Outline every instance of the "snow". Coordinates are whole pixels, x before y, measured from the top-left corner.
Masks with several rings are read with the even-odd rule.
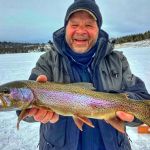
[[[17,132],[16,125],[17,120],[16,113],[11,111],[12,112],[0,112],[0,150],[35,150],[39,149],[37,148],[39,137],[39,123],[27,123],[22,121],[20,124],[20,128]],[[39,57],[42,53],[40,52],[38,53],[34,53],[12,54],[1,54],[0,57],[0,84],[15,80],[25,80],[29,77],[31,70],[35,65],[35,64]],[[132,72],[144,80],[146,84],[146,86],[150,93],[150,79],[149,81],[150,72],[149,68],[150,64],[150,58],[149,60],[150,52],[150,47],[138,47],[134,48],[133,44],[132,46],[118,49],[119,50],[123,51],[125,55],[126,55],[130,64]],[[150,148],[150,135],[146,134],[138,134],[137,132],[137,128],[129,128],[128,126],[127,132],[129,136],[132,141],[131,143],[133,150],[149,150]]]
[[[39,148],[37,148],[39,137],[39,123],[27,123],[22,121],[20,124],[20,128],[18,132],[16,126],[17,120],[16,113],[11,111],[12,112],[1,112],[0,115],[0,125],[0,150],[35,150]],[[0,57],[0,84],[15,80],[25,80],[29,77],[31,70],[35,65],[35,64],[39,57],[42,53],[38,52],[40,53],[33,53],[13,54],[1,54]]]
[[[127,131],[128,135],[131,140],[131,145],[133,150],[150,150],[150,134],[138,134],[137,132],[137,128],[135,127],[130,128],[132,127],[129,128],[128,126]]]
[[[148,40],[144,40],[135,42],[130,42],[121,44],[117,44],[116,43],[115,48],[119,49],[117,48],[127,48],[128,47],[133,48],[137,48],[150,47],[150,39],[146,39]]]

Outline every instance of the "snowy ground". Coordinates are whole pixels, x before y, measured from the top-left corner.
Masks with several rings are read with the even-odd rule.
[[[150,150],[150,134],[138,134],[137,132],[137,128],[136,127],[132,128],[134,127],[130,128],[127,128],[127,132],[129,136],[129,138],[131,139],[131,143],[130,141],[133,150]]]
[[[17,119],[16,114],[15,112],[1,112],[0,115],[0,150],[36,150],[37,148],[39,136],[39,123],[34,123],[30,124],[22,121],[20,124],[20,129],[21,130],[17,131],[16,126]],[[28,79],[29,76],[32,68],[34,67],[37,60],[42,53],[26,53],[24,54],[1,54],[0,57],[0,84],[10,81],[17,80],[23,80]]]
[[[30,124],[25,122],[21,122],[19,131],[17,131],[16,126],[17,118],[15,112],[1,112],[0,115],[0,150],[35,150],[39,149],[37,148],[39,137],[39,123],[32,123]],[[0,55],[0,84],[10,81],[17,80],[27,79],[30,74],[31,68],[33,68],[38,58],[42,53],[30,53],[26,54],[4,54]],[[150,52],[150,47],[142,48],[135,48],[132,47],[128,48],[124,48],[118,49],[125,52],[123,53],[127,56],[132,69],[133,73],[140,77],[146,82],[146,86],[149,91],[150,91],[150,79],[149,81],[150,73],[149,67],[150,65],[150,58],[149,60]],[[146,134],[138,134],[137,132],[137,128],[128,128],[127,132],[129,136],[132,141],[131,145],[132,145],[133,150],[150,150],[150,135]]]
[[[117,48],[125,48],[129,47],[133,48],[137,48],[150,47],[150,39],[148,39],[146,40],[134,42],[130,42],[121,44],[117,44],[116,43],[115,48],[119,49]]]

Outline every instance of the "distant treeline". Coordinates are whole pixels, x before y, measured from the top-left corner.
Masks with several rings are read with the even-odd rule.
[[[148,31],[144,33],[135,34],[121,37],[114,39],[115,40],[115,44],[120,44],[128,42],[135,42],[143,40],[150,39],[150,31]]]
[[[35,43],[21,43],[13,42],[9,42],[3,41],[5,42],[0,42],[0,54],[7,53],[26,53],[34,51],[45,51],[48,49],[44,46],[47,44],[41,43],[43,44]],[[112,40],[113,43],[116,44],[120,44],[128,42],[134,42],[143,40],[150,39],[150,31],[146,31],[148,32],[142,33],[131,35],[126,36],[117,38]],[[47,42],[50,44],[51,44],[51,42]]]
[[[33,51],[43,51],[42,47],[43,45],[44,44],[34,43],[24,43],[8,42],[0,42],[0,54],[7,53],[27,53]]]

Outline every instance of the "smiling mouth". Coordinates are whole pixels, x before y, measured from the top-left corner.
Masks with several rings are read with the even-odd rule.
[[[74,42],[77,44],[84,44],[88,42],[88,40],[86,39],[74,39]]]
[[[73,39],[76,41],[87,41],[87,39]]]

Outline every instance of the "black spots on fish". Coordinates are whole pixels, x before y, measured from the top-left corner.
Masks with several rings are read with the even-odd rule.
[[[143,104],[144,103],[150,107],[150,100],[143,100]]]
[[[132,104],[131,102],[130,105],[127,107],[130,109],[128,109],[131,113],[132,114],[137,118],[142,121],[144,121],[142,122],[148,125],[150,124],[150,122],[148,122],[148,118],[150,118],[150,107],[143,102],[145,101],[139,100],[132,100]]]
[[[95,110],[100,107],[95,103],[92,102],[90,105],[90,107],[94,110]]]

